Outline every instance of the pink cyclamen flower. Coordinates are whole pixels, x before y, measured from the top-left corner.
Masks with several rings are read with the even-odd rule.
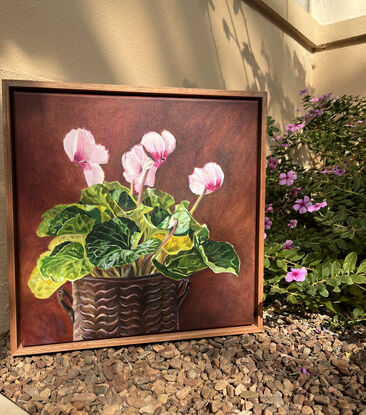
[[[109,153],[103,145],[99,145],[95,143],[95,140],[91,132],[85,129],[78,128],[77,130],[73,129],[66,135],[63,141],[64,149],[70,160],[75,163],[81,166],[83,170],[87,184],[90,186],[103,183],[104,179],[104,173],[99,164],[106,164],[109,159]]]
[[[286,250],[292,249],[294,248],[293,241],[291,240],[286,240],[283,244],[283,249]]]
[[[314,212],[319,210],[323,207],[327,206],[327,202],[326,201],[322,201],[324,202],[316,203],[308,208],[309,213],[310,212]]]
[[[150,168],[148,175],[147,182],[154,182],[155,178],[156,172],[159,166],[165,162],[169,154],[170,154],[175,150],[176,144],[176,140],[174,136],[167,130],[163,130],[161,134],[152,131],[145,134],[142,138],[141,143],[144,147],[152,156],[154,160],[153,167]]]
[[[217,190],[222,186],[224,178],[224,174],[221,168],[216,162],[210,162],[205,164],[203,168],[195,168],[193,172],[189,177],[189,186],[191,190],[194,194],[201,195],[205,190],[205,194],[211,193]]]
[[[288,282],[294,281],[294,280],[298,282],[304,281],[307,273],[307,271],[305,267],[303,267],[299,269],[291,268],[291,271],[286,274],[285,280]]]
[[[285,185],[290,186],[294,181],[297,177],[296,173],[292,170],[291,170],[287,173],[281,173],[279,177],[280,178],[279,183],[281,185]]]
[[[267,162],[267,168],[268,166],[271,170],[272,173],[276,168],[278,164],[278,159],[274,157],[269,157],[268,161]]]
[[[272,221],[269,219],[271,218],[265,217],[265,229],[268,230],[270,229],[272,225]]]
[[[307,212],[309,207],[313,205],[312,204],[309,197],[305,195],[303,199],[297,199],[294,204],[293,207],[294,210],[299,211],[300,214],[306,213]]]
[[[140,144],[134,146],[131,150],[123,154],[121,159],[122,165],[124,169],[123,175],[128,183],[134,183],[134,188],[137,193],[139,193],[141,189],[141,184],[145,171],[149,168],[151,169],[154,163],[146,154],[142,145]],[[155,173],[150,175],[150,171],[147,176],[144,184],[150,187],[153,187],[155,182]]]
[[[296,228],[298,221],[294,219],[290,220],[290,221],[287,226],[291,228],[292,229]]]
[[[302,90],[301,89],[299,95],[302,96],[308,93],[309,89],[308,91],[308,88],[306,88]]]
[[[290,192],[290,195],[294,197],[297,197],[301,190],[301,188],[299,187],[293,187]]]

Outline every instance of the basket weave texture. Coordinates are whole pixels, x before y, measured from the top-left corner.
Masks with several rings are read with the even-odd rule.
[[[189,282],[185,280],[178,283],[158,274],[140,277],[118,279],[96,278],[88,276],[73,282],[73,340],[90,340],[94,339],[140,335],[175,331],[179,330],[179,307],[185,296],[189,287]]]

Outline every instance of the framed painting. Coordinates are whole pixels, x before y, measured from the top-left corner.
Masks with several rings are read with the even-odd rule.
[[[3,97],[6,162],[6,182],[11,343],[12,355],[21,355],[256,332],[262,330],[262,285],[264,218],[266,93],[166,88],[147,88],[104,85],[34,82],[6,80],[3,84]]]

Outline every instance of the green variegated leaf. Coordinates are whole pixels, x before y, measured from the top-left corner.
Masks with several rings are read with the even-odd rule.
[[[103,184],[108,190],[112,197],[122,209],[126,212],[133,210],[137,207],[137,202],[133,196],[128,188],[122,185],[117,181],[112,182],[104,182]]]
[[[168,256],[164,262],[164,264],[159,263],[158,261],[154,259],[153,263],[157,270],[169,278],[176,280],[180,280],[188,277],[192,274],[207,268],[207,265],[203,261],[200,254],[195,248],[188,251],[181,251],[176,255]]]
[[[94,219],[89,217],[89,216],[78,214],[76,216],[67,220],[62,226],[57,233],[57,235],[77,234],[86,235],[92,231],[95,221]]]
[[[169,194],[159,190],[152,188],[147,188],[143,193],[142,199],[142,203],[148,206],[154,207],[158,207],[164,210],[168,210],[169,212],[169,209],[175,202],[174,198]]]
[[[107,213],[112,216],[116,216],[124,214],[124,210],[120,207],[116,201],[112,196],[109,191],[107,187],[102,184],[96,184],[94,185],[82,190],[81,195],[81,203],[92,205],[100,206],[105,208]]]
[[[65,282],[56,283],[51,278],[47,279],[43,278],[38,268],[39,267],[35,267],[32,272],[30,278],[28,282],[28,286],[36,298],[43,299],[48,298]]]
[[[61,247],[57,245],[50,255],[39,259],[37,265],[40,272],[43,278],[52,280],[57,283],[62,283],[69,280],[76,280],[90,273],[94,267],[85,256],[85,252],[84,248],[80,243],[74,242],[64,242]]]
[[[150,239],[134,247],[131,246],[135,238],[135,234],[140,235],[140,231],[134,222],[126,218],[115,218],[97,227],[86,237],[86,248],[87,256],[94,265],[101,269],[106,269],[132,263],[141,257],[155,252],[160,245],[161,241],[157,239]]]
[[[42,215],[43,219],[37,231],[37,235],[41,237],[48,236],[55,236],[68,233],[71,234],[87,234],[92,229],[93,225],[101,222],[101,213],[97,207],[93,206],[87,206],[79,204],[70,204],[68,205],[58,205],[48,210]],[[67,229],[63,229],[65,225]]]
[[[200,253],[204,262],[210,269],[216,273],[227,272],[237,275],[239,274],[240,266],[240,262],[239,258],[234,249],[232,245],[227,242],[213,241],[207,240],[200,245],[195,247]]]

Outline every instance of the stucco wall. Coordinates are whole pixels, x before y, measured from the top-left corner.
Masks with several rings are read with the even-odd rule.
[[[316,94],[320,95],[328,92],[332,92],[336,95],[351,94],[353,95],[366,96],[366,44],[361,44],[343,48],[335,49],[317,54],[315,68],[313,74],[313,86]]]

